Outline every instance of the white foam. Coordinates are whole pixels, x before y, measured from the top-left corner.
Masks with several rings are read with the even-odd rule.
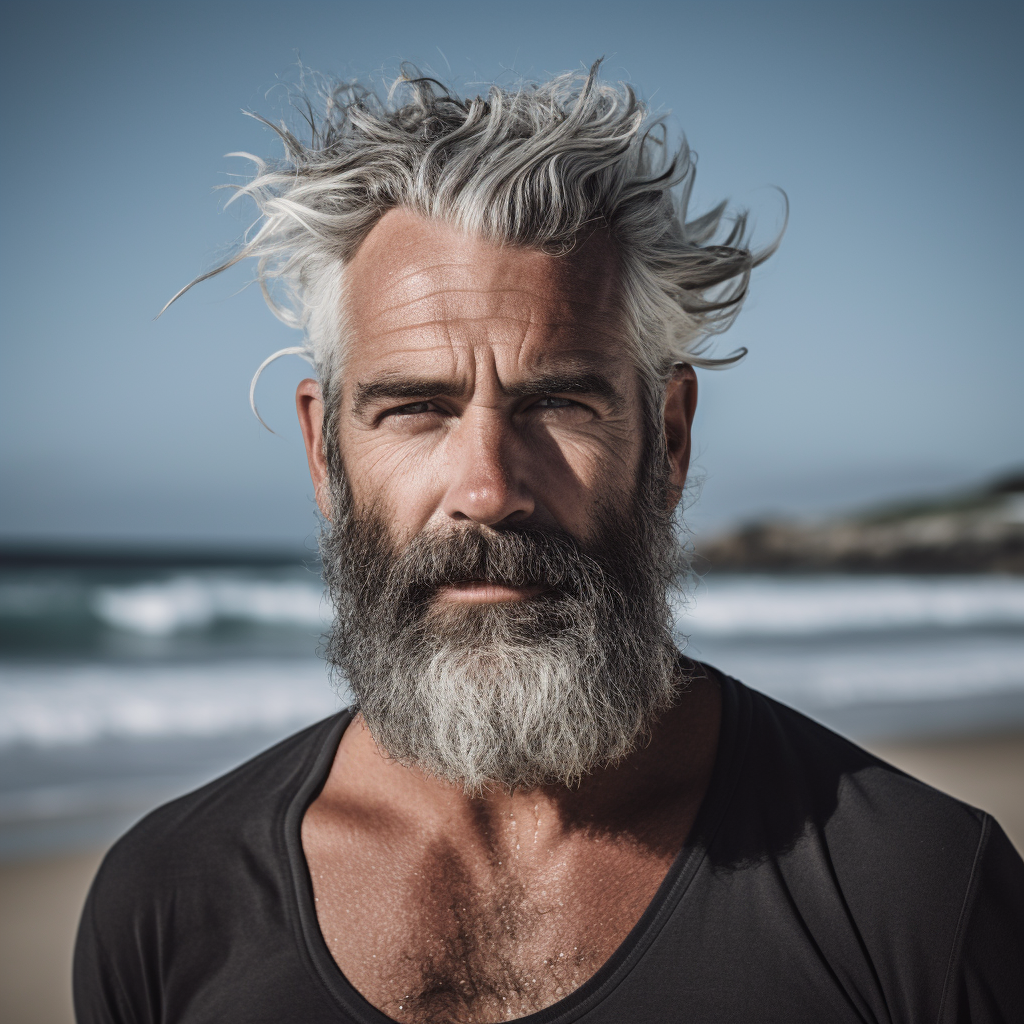
[[[331,688],[322,662],[311,659],[297,662],[236,662],[219,664],[148,666],[0,666],[0,745],[27,743],[41,745],[94,742],[105,737],[138,738],[177,736],[201,736],[303,725],[325,717],[344,705]]]
[[[775,650],[763,647],[733,649],[714,659],[719,667],[752,686],[797,707],[845,707],[868,703],[901,703],[970,697],[1024,691],[1024,638],[991,639],[975,637],[951,643],[866,646],[847,650]]]
[[[321,631],[330,620],[320,582],[278,582],[262,580],[214,579],[182,575],[169,581],[128,587],[107,587],[98,589],[91,601],[94,612],[109,625],[131,632],[152,636],[167,636],[186,629],[204,628],[222,619],[240,619],[266,624],[282,624]]]
[[[960,628],[988,626],[1024,626],[1024,579],[1004,577],[749,577],[712,577],[699,587],[688,608],[680,611],[679,628],[685,633],[701,636],[782,635],[808,635],[818,633],[904,630],[912,628]]]

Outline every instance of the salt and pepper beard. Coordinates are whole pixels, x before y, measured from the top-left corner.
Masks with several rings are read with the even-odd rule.
[[[357,510],[338,458],[331,459],[332,523],[326,523],[320,539],[323,573],[337,616],[324,644],[327,660],[347,681],[374,740],[387,755],[405,765],[416,766],[475,795],[497,785],[510,791],[548,784],[572,785],[594,769],[618,762],[643,742],[658,715],[672,704],[680,685],[678,657],[672,638],[668,592],[684,562],[666,499],[667,471],[652,471],[649,458],[636,493],[624,508],[604,507],[597,517],[595,539],[585,544],[562,530],[471,525],[422,532],[398,550],[380,509]],[[443,586],[482,580],[514,587],[544,587],[543,594],[531,600],[494,603],[441,603],[436,597]]]

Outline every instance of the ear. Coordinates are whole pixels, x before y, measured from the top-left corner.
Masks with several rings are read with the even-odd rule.
[[[316,500],[322,514],[330,521],[331,517],[328,482],[328,468],[323,445],[323,421],[324,409],[320,387],[317,381],[312,379],[305,379],[299,383],[296,393],[296,408],[305,446],[310,474],[313,483]]]
[[[697,403],[697,379],[693,369],[689,364],[680,363],[675,366],[666,388],[664,422],[667,454],[670,466],[669,486],[671,507],[675,507],[681,499],[688,472],[691,450],[691,430]]]

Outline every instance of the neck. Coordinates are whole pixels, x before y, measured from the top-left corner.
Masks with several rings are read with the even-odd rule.
[[[357,715],[342,738],[330,781],[326,788],[349,807],[373,808],[384,813],[400,827],[407,824],[422,836],[456,834],[475,845],[491,863],[511,870],[536,858],[547,858],[566,840],[588,837],[639,844],[659,854],[673,855],[679,841],[675,830],[661,827],[670,804],[694,813],[708,783],[717,745],[720,704],[717,684],[704,675],[681,687],[676,704],[652,725],[650,740],[615,765],[594,771],[573,787],[554,785],[510,792],[495,786],[479,795],[468,795],[459,787],[391,759],[377,745],[361,716]]]

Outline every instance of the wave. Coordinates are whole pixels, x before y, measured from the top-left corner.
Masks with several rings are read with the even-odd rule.
[[[184,576],[165,581],[124,588],[104,587],[97,590],[91,601],[92,609],[99,618],[112,627],[149,636],[168,636],[183,630],[208,627],[219,620],[244,620],[256,623],[285,625],[322,630],[331,620],[324,601],[323,590],[319,583],[218,579]]]
[[[994,627],[1024,627],[1024,579],[1004,577],[745,577],[710,577],[679,610],[678,625],[682,632],[700,636],[804,636],[814,634]]]
[[[801,709],[846,707],[870,703],[907,703],[966,698],[1013,692],[1024,692],[1024,637],[1009,637],[999,640],[988,637],[960,637],[939,643],[916,643],[846,646],[842,649],[773,649],[767,646],[724,650],[689,650],[694,657],[710,660],[726,672],[780,700]]]
[[[349,702],[332,691],[323,662],[311,659],[297,662],[238,662],[225,664],[149,666],[98,665],[86,666],[4,666],[0,671],[0,746],[23,743],[41,746],[93,742],[110,737],[130,739],[171,736],[205,736],[302,726],[327,716]]]

